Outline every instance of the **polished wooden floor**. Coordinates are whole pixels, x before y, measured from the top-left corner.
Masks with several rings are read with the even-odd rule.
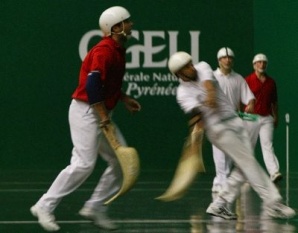
[[[244,185],[241,194],[234,207],[239,217],[237,221],[229,221],[207,215],[205,211],[212,199],[211,186],[214,173],[208,173],[200,175],[185,196],[176,202],[163,203],[154,199],[166,190],[174,171],[152,170],[144,170],[140,176],[138,182],[132,191],[117,200],[111,205],[109,214],[121,228],[115,232],[128,233],[230,233],[236,232],[255,233],[298,233],[298,216],[290,220],[275,220],[262,217],[261,203],[258,197],[251,189],[249,185]],[[59,171],[2,171],[0,185],[0,233],[40,233],[45,232],[38,224],[35,218],[31,216],[29,209],[47,189]],[[58,232],[69,233],[96,233],[107,232],[94,226],[88,221],[81,218],[77,213],[91,193],[96,183],[97,176],[102,172],[99,168],[78,190],[63,199],[55,212],[56,218],[62,229]],[[290,173],[289,180],[285,177],[279,187],[285,202],[298,211],[298,173]]]

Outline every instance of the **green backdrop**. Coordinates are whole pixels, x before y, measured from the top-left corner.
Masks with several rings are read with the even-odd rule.
[[[177,82],[169,73],[165,65],[170,53],[176,50],[184,50],[189,52],[199,60],[208,62],[215,70],[217,66],[216,54],[219,48],[226,46],[232,47],[236,55],[235,70],[244,76],[252,71],[251,62],[253,55],[258,52],[265,52],[269,58],[268,73],[277,80],[280,102],[280,124],[275,135],[275,148],[280,160],[282,170],[285,170],[285,153],[286,145],[284,116],[287,111],[291,115],[290,132],[291,171],[297,170],[297,165],[295,141],[297,125],[295,121],[297,93],[295,87],[297,83],[297,72],[295,68],[297,45],[297,17],[293,17],[298,8],[298,1],[258,0],[252,1],[226,0],[191,0],[181,1],[161,0],[153,2],[148,0],[137,1],[129,0],[123,1],[115,0],[112,5],[122,5],[130,11],[134,25],[134,37],[128,43],[127,58],[128,64],[124,87],[129,89],[131,94],[137,97],[142,106],[142,112],[132,116],[120,104],[115,110],[114,119],[122,130],[129,144],[137,148],[140,154],[143,168],[166,168],[173,169],[178,160],[183,143],[188,131],[185,117],[176,103],[174,93]],[[1,41],[0,45],[1,109],[1,120],[0,169],[60,169],[66,166],[69,161],[72,147],[69,133],[68,116],[68,107],[71,100],[71,95],[77,84],[81,60],[79,51],[86,51],[100,39],[100,33],[98,29],[98,17],[103,10],[111,6],[111,1],[55,0],[1,0],[0,13]],[[204,141],[204,155],[207,167],[211,172],[214,168],[209,142]]]
[[[279,101],[279,125],[275,132],[275,150],[280,162],[281,168],[284,172],[286,168],[286,130],[287,126],[285,122],[285,114],[290,113],[290,124],[288,124],[289,134],[289,152],[290,172],[298,172],[298,157],[297,159],[298,148],[296,143],[298,127],[297,122],[297,117],[298,109],[296,103],[298,96],[296,89],[298,83],[297,78],[298,72],[296,68],[297,64],[297,59],[298,43],[297,45],[298,33],[297,29],[298,23],[297,13],[298,7],[298,1],[292,0],[275,0],[269,2],[265,0],[256,0],[254,3],[254,49],[255,53],[262,52],[267,54],[269,61],[268,68],[268,72],[276,81],[278,87]]]

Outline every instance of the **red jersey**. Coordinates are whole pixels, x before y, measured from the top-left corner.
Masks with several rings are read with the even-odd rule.
[[[270,77],[266,75],[266,79],[263,83],[259,80],[254,72],[246,77],[245,79],[248,85],[255,96],[256,100],[254,109],[254,113],[264,116],[272,115],[272,104],[276,104],[278,100],[277,93],[277,89],[275,81]]]
[[[78,86],[72,96],[72,98],[80,100],[88,103],[88,98],[87,94],[86,89],[87,76],[89,72],[97,70],[99,71],[101,76],[101,80],[104,86],[104,100],[106,108],[109,110],[113,109],[116,105],[122,94],[121,89],[124,75],[125,71],[125,48],[121,47],[117,42],[109,37],[104,37],[101,41],[90,50],[86,56],[82,64],[79,76],[79,82]]]

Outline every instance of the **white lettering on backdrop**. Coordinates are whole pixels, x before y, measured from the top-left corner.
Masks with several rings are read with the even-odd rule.
[[[172,96],[176,95],[176,88],[178,79],[167,70],[167,61],[169,56],[177,51],[178,51],[178,39],[179,31],[142,31],[143,36],[141,41],[140,32],[133,29],[132,33],[132,37],[141,43],[132,45],[127,48],[126,53],[132,58],[126,64],[127,71],[124,77],[124,81],[127,85],[126,93],[136,98],[139,98],[143,96]],[[103,35],[100,30],[91,30],[83,35],[79,44],[79,55],[82,61],[87,53],[90,40],[95,37],[102,37]],[[190,39],[190,53],[195,64],[199,61],[199,41],[200,31],[189,31]],[[159,60],[153,58],[158,55],[163,54],[167,54],[165,51],[168,51],[168,56],[164,57]],[[164,41],[164,43],[160,45],[154,45],[153,41],[158,39]],[[161,69],[164,68],[165,72],[156,72],[154,69]],[[139,71],[136,74],[135,69],[141,70],[144,69],[143,73]],[[153,70],[149,72],[148,69]]]

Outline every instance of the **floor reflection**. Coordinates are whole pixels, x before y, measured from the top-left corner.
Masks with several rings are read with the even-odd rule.
[[[249,184],[245,183],[242,188],[240,196],[237,200],[235,204],[232,208],[236,212],[238,216],[238,220],[226,220],[218,217],[212,216],[206,218],[206,216],[199,214],[190,216],[191,228],[190,233],[234,233],[238,232],[249,233],[296,233],[296,227],[287,220],[281,220],[273,219],[266,214],[262,207],[262,204],[256,193],[253,191]],[[212,193],[212,199],[216,198],[216,193]]]
[[[120,198],[110,207],[110,215],[121,228],[114,232],[125,233],[298,233],[298,216],[290,220],[276,220],[270,218],[263,213],[260,199],[247,183],[242,187],[241,194],[232,208],[238,214],[238,220],[231,221],[208,215],[205,211],[212,200],[211,188],[214,174],[207,173],[200,177],[192,186],[188,193],[181,199],[173,202],[165,203],[153,199],[165,190],[171,177],[172,173],[161,170],[143,171],[137,186],[129,194]],[[41,171],[37,173],[25,171],[7,171],[4,176],[9,177],[9,181],[1,182],[0,199],[2,210],[0,214],[0,233],[44,233],[35,218],[30,215],[29,208],[47,188],[52,180],[52,172]],[[62,229],[57,233],[105,233],[110,232],[95,227],[91,222],[81,218],[77,213],[83,203],[89,196],[97,182],[97,176],[64,200],[56,211],[56,218]],[[291,199],[290,206],[298,210],[297,187],[291,184],[289,192]],[[293,184],[298,184],[298,173],[292,173],[289,180]],[[280,192],[284,195],[286,185],[281,181]],[[40,182],[40,177],[44,178],[47,182]],[[27,182],[30,177],[30,183]]]

